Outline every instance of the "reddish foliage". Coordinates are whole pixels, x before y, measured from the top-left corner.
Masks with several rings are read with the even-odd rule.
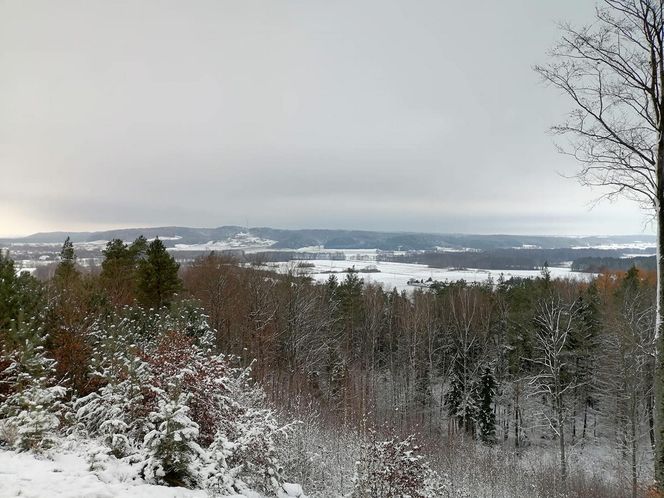
[[[151,385],[164,390],[171,388],[174,379],[181,374],[182,381],[181,390],[191,394],[189,405],[192,418],[199,425],[201,442],[206,445],[211,443],[219,426],[224,421],[220,414],[219,397],[227,395],[229,391],[223,381],[228,372],[228,366],[222,356],[207,356],[193,343],[192,339],[180,332],[170,332],[163,337],[152,354],[145,354],[143,358],[149,365],[152,374]],[[155,393],[146,393],[147,406],[154,404]]]
[[[90,348],[82,334],[77,333],[61,329],[54,333],[52,338],[50,355],[56,362],[56,379],[63,380],[71,385],[75,391],[83,395],[91,392],[88,382],[88,368],[90,357]]]
[[[649,498],[664,498],[664,492],[660,491],[655,485],[653,485],[646,490],[646,497]]]

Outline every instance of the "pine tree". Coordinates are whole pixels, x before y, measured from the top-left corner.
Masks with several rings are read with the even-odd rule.
[[[495,415],[493,407],[497,384],[494,375],[490,368],[486,367],[480,380],[480,385],[478,391],[478,411],[477,415],[480,440],[486,444],[491,444],[495,443],[496,430],[495,421]]]
[[[42,284],[27,272],[18,273],[14,262],[7,253],[0,250],[0,342],[2,336],[2,332],[7,330],[12,322],[18,320],[20,316],[35,317],[40,311],[44,304],[44,293]]]
[[[129,304],[137,295],[137,273],[141,259],[145,256],[147,248],[147,240],[141,235],[130,246],[120,239],[114,239],[108,242],[103,252],[104,256],[100,278],[102,283],[116,304]]]
[[[224,443],[225,436],[221,436],[221,442],[229,452],[226,461],[234,480],[234,488],[238,493],[246,489],[251,489],[266,493],[273,493],[280,488],[283,483],[283,472],[277,452],[277,441],[286,434],[288,428],[280,426],[270,410],[246,407],[233,422],[229,432],[233,435]]]
[[[139,348],[136,344],[139,335],[137,322],[127,315],[129,307],[119,313],[113,313],[94,322],[90,328],[87,339],[92,348],[90,363],[91,382],[102,387],[75,401],[76,418],[84,424],[90,434],[102,437],[109,448],[116,457],[127,456],[133,452],[148,430],[144,414],[146,400],[145,391],[150,378],[149,365],[139,357]]]
[[[462,372],[459,368],[455,368],[452,374],[450,389],[447,393],[445,397],[449,415],[457,420],[458,426],[464,430],[470,437],[475,437],[476,423],[478,419],[477,392],[477,383]]]
[[[229,461],[232,457],[237,445],[229,440],[223,432],[219,432],[207,450],[209,461],[206,478],[207,484],[207,488],[217,495],[232,495],[237,492],[235,475],[229,465]]]
[[[14,261],[0,249],[0,330],[6,329],[12,319],[15,319],[19,308],[17,301],[16,284],[16,273]]]
[[[148,245],[145,258],[140,260],[138,274],[138,291],[140,303],[150,307],[158,308],[169,304],[175,293],[181,289],[181,282],[178,276],[179,265],[167,251],[162,242],[157,238]]]
[[[76,267],[76,258],[73,243],[68,235],[63,245],[60,254],[60,260],[55,271],[55,279],[61,283],[66,284],[80,275]]]
[[[147,366],[140,358],[128,356],[121,359],[122,363],[122,369],[117,369],[118,377],[104,376],[106,383],[103,387],[77,400],[74,405],[77,419],[84,424],[90,434],[101,436],[113,455],[117,457],[123,457],[134,453],[138,443],[148,431],[147,422],[143,416],[146,399],[142,387],[148,380]]]
[[[198,425],[190,418],[187,403],[190,395],[180,392],[179,386],[173,385],[170,392],[164,391],[158,391],[158,406],[156,411],[150,414],[150,419],[155,428],[144,437],[144,476],[150,482],[172,486],[196,487],[200,484],[202,467],[206,458],[204,450],[198,445],[199,430]]]
[[[43,332],[35,324],[20,320],[11,327],[2,350],[2,364],[8,365],[0,374],[0,383],[9,386],[9,391],[0,398],[0,424],[15,434],[15,441],[6,441],[17,449],[38,451],[52,446],[63,412],[62,400],[67,390],[54,381],[55,362],[47,357],[43,346],[45,339]]]

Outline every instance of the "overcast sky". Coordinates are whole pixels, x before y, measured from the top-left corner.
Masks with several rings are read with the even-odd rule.
[[[576,171],[575,162],[557,154],[547,127],[560,120],[569,108],[566,101],[541,83],[531,66],[546,59],[546,51],[558,37],[556,21],[567,20],[580,24],[592,19],[593,0],[489,0],[466,2],[443,0],[115,0],[0,0],[0,236],[59,229],[78,230],[164,225],[215,226],[230,224],[292,228],[314,227],[474,233],[591,234],[641,233],[645,225],[644,213],[627,201],[590,208],[591,201],[599,195],[559,175]]]

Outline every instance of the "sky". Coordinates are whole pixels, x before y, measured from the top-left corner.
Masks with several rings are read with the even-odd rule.
[[[603,192],[589,189],[568,178],[579,166],[571,159],[557,153],[548,127],[562,120],[571,107],[563,97],[544,85],[531,67],[547,60],[546,53],[560,35],[556,22],[567,20],[579,25],[593,20],[593,0],[479,0],[474,2],[387,0],[0,0],[0,187],[0,236],[23,235],[39,231],[175,225],[205,227],[227,225],[480,233],[548,234],[634,234],[653,231],[646,214],[630,201],[592,203]]]

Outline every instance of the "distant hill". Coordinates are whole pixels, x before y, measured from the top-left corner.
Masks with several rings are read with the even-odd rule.
[[[26,237],[0,239],[0,245],[33,244],[60,244],[68,235],[76,243],[106,241],[116,238],[130,241],[142,235],[148,238],[160,237],[167,247],[191,247],[194,251],[199,245],[202,251],[207,243],[215,246],[241,249],[254,246],[272,249],[297,249],[314,246],[326,249],[378,249],[386,251],[427,251],[436,250],[459,251],[475,250],[479,251],[520,248],[525,249],[596,248],[611,250],[627,250],[637,253],[655,245],[655,235],[570,237],[554,236],[501,235],[448,234],[321,229],[305,229],[291,230],[262,227],[249,228],[237,226],[224,226],[213,228],[200,228],[169,226],[165,227],[131,228],[90,232],[50,232],[36,233]]]

